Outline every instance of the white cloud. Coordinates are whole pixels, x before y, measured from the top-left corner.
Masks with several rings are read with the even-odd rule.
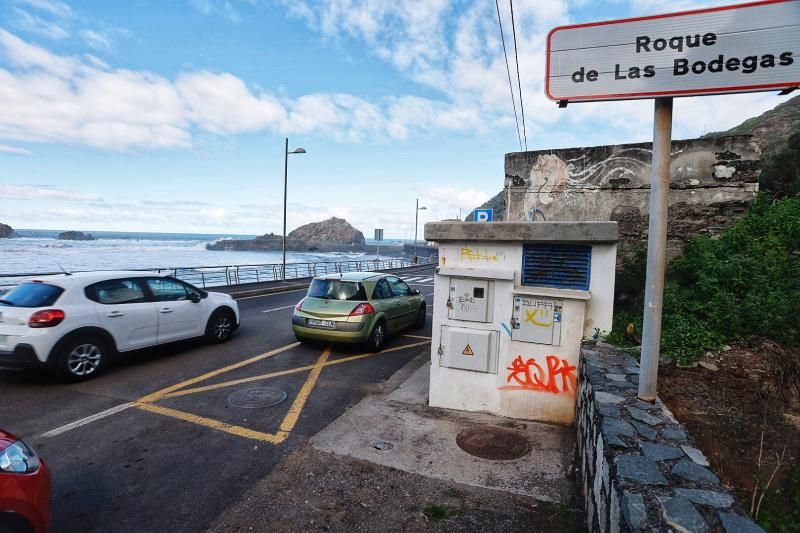
[[[81,31],[80,35],[89,46],[99,51],[108,52],[112,50],[112,39],[109,34],[104,32],[86,29]]]
[[[0,111],[0,139],[24,141],[67,143],[116,150],[190,147],[195,131],[224,135],[260,132],[313,133],[344,141],[357,141],[367,138],[406,138],[410,131],[461,131],[483,127],[481,117],[471,108],[452,103],[413,97],[385,98],[375,104],[346,93],[317,93],[281,99],[270,93],[252,89],[241,79],[228,73],[216,73],[203,70],[179,73],[174,80],[150,72],[112,68],[94,56],[62,56],[25,41],[0,27],[0,57],[16,68],[0,70],[0,99],[4,104]]]
[[[26,31],[52,39],[59,40],[69,37],[69,33],[63,26],[58,23],[45,20],[40,17],[31,14],[21,9],[13,8],[15,16],[15,25],[22,30]]]
[[[72,191],[65,190],[57,187],[37,185],[14,185],[0,184],[0,199],[29,200],[63,200],[77,202],[94,202],[101,201],[101,197],[97,194]]]
[[[14,0],[17,4],[27,6],[46,13],[55,17],[66,19],[72,17],[72,10],[68,4],[60,0]]]
[[[6,153],[10,154],[28,156],[33,155],[32,151],[22,148],[1,144],[0,145],[0,153]]]

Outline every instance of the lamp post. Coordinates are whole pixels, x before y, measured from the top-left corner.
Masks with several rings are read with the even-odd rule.
[[[282,252],[282,280],[286,281],[286,239],[287,233],[286,229],[287,213],[287,199],[288,177],[288,154],[302,154],[307,152],[304,148],[298,148],[289,153],[288,147],[288,138],[285,138],[285,154],[284,177],[284,192],[283,215],[283,229]]]
[[[417,256],[417,249],[418,221],[419,211],[428,209],[425,206],[421,207],[419,205],[419,200],[416,198],[415,222],[414,239],[414,258],[416,262]]]

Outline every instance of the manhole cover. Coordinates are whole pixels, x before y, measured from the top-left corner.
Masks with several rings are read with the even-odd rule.
[[[465,430],[459,433],[456,440],[459,447],[467,453],[480,458],[492,460],[509,460],[516,459],[525,455],[530,451],[531,446],[526,438],[512,431],[493,427],[477,427]]]
[[[392,449],[393,448],[393,444],[389,442],[383,441],[376,441],[372,443],[372,447],[377,450],[380,451],[387,451]]]
[[[227,400],[228,405],[232,407],[249,408],[262,408],[272,406],[281,402],[287,398],[287,393],[278,389],[266,388],[253,388],[237,391],[230,395]]]

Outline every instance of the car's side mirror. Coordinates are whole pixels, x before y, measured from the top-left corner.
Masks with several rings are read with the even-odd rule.
[[[192,293],[190,298],[192,302],[197,303],[199,303],[201,300],[202,299],[200,295],[196,293]]]
[[[418,295],[420,294],[420,290],[418,289],[409,289],[409,295]]]

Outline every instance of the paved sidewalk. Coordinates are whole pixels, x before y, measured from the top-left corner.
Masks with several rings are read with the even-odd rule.
[[[572,428],[514,420],[482,414],[469,414],[430,408],[426,406],[428,362],[422,354],[304,445],[289,456],[214,522],[209,531],[528,531],[583,531],[583,518],[570,474],[574,441]],[[478,425],[502,427],[524,435],[531,441],[532,451],[517,461],[490,461],[470,456],[457,447],[455,437],[461,429]],[[392,446],[381,451],[371,446],[379,441]]]

